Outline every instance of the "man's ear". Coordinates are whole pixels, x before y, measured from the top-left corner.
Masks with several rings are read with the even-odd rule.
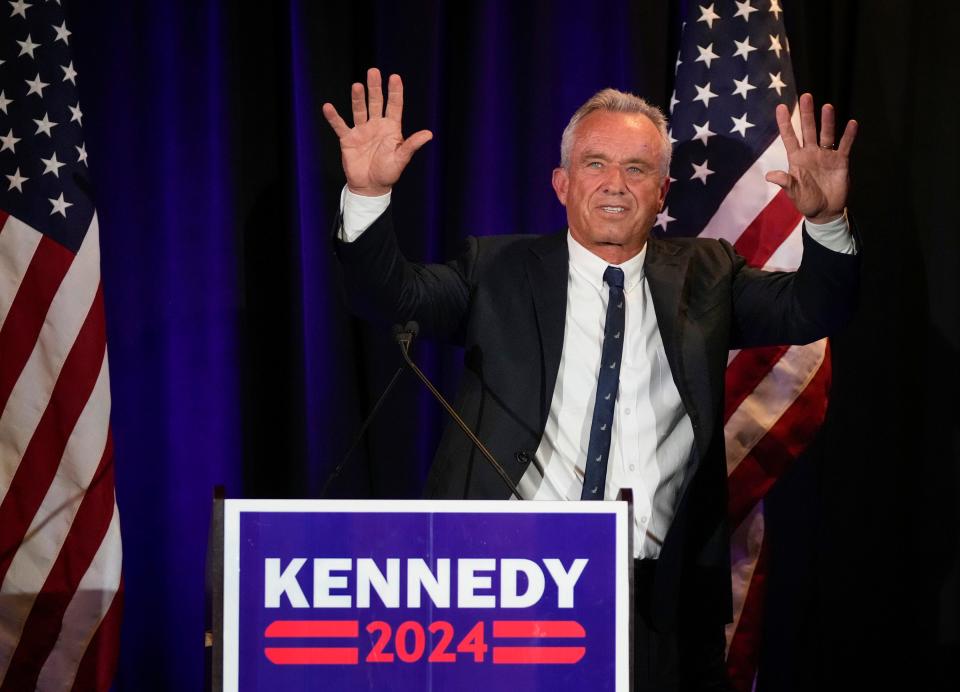
[[[553,170],[552,177],[552,184],[558,199],[562,205],[566,206],[566,202],[569,179],[568,173],[566,169],[562,167],[558,167]]]
[[[659,199],[659,207],[662,212],[664,202],[668,192],[671,183],[669,172],[664,178],[660,188]]]

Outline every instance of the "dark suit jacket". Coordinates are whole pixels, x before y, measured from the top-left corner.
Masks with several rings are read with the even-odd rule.
[[[707,621],[726,622],[731,616],[726,474],[722,420],[725,368],[729,349],[750,346],[810,342],[832,333],[846,321],[854,308],[859,264],[857,257],[831,252],[804,234],[804,262],[797,273],[769,273],[749,268],[727,242],[701,239],[649,239],[644,267],[668,361],[694,430],[697,470],[687,483],[657,564],[651,617],[656,628],[671,629],[684,609]],[[526,461],[539,445],[550,408],[563,345],[568,273],[566,234],[498,236],[468,239],[467,249],[458,259],[443,265],[410,264],[398,250],[389,208],[356,242],[336,244],[348,296],[358,314],[395,323],[416,320],[424,332],[464,347],[465,367],[455,406],[516,482],[526,470]],[[426,495],[438,498],[507,498],[510,492],[458,429],[451,425],[445,431],[427,481]]]

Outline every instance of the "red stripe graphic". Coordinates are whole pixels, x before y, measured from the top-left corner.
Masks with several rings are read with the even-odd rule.
[[[79,666],[72,688],[72,692],[108,692],[115,672],[119,650],[120,628],[122,612],[124,584],[122,578],[119,587],[109,608],[96,633],[88,645]]]
[[[316,648],[264,648],[265,656],[273,663],[280,665],[346,664],[357,664],[359,659],[357,647],[336,648],[332,647],[318,647]]]
[[[50,305],[75,256],[63,246],[47,237],[43,237],[37,247],[30,264],[25,273],[0,332],[0,412],[5,408],[12,390],[35,346]]]
[[[330,637],[357,637],[359,633],[359,624],[357,620],[348,621],[274,621],[265,630],[265,637],[311,637],[315,638]]]
[[[579,622],[573,621],[493,621],[493,636],[508,638],[541,638],[562,637],[581,638],[586,636],[585,630]]]
[[[825,415],[831,368],[828,348],[823,361],[812,379],[800,395],[767,433],[763,436],[729,476],[729,492],[728,515],[731,526],[738,526],[794,459],[798,457],[821,424]]]
[[[751,692],[758,667],[767,572],[767,540],[764,534],[755,567],[737,626],[727,656],[727,672],[733,688],[737,692]]]
[[[94,387],[105,352],[105,331],[101,283],[85,321],[64,363],[48,404],[18,466],[10,487],[0,506],[0,526],[4,527],[0,540],[0,584],[4,578],[16,552],[40,505],[58,468],[68,439]]]
[[[573,664],[579,662],[585,654],[586,647],[516,647],[494,646],[493,651],[493,664]]]
[[[801,216],[785,192],[781,189],[746,229],[734,244],[734,248],[745,258],[750,266],[763,267],[773,254],[786,239],[801,220]]]
[[[40,671],[57,640],[64,614],[105,536],[114,512],[114,474],[112,437],[108,434],[107,445],[93,479],[82,500],[61,550],[40,592],[37,596],[23,629],[23,633],[8,667],[0,692],[35,689]]]

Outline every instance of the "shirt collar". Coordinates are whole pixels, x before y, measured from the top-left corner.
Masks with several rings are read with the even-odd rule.
[[[624,273],[624,291],[629,292],[638,285],[644,276],[644,263],[647,246],[646,242],[639,253],[622,264],[612,265],[593,253],[577,241],[568,230],[567,239],[570,267],[578,273],[599,290],[604,290],[603,274],[608,266],[618,266]]]

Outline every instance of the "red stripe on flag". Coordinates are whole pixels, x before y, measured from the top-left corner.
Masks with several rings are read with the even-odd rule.
[[[12,390],[35,346],[50,305],[62,281],[74,258],[73,254],[63,246],[45,236],[40,241],[14,298],[0,332],[0,412],[5,408]]]
[[[802,218],[785,191],[781,189],[746,229],[734,244],[734,248],[745,258],[750,266],[763,267],[773,254],[790,234]]]
[[[315,647],[317,648],[265,648],[264,652],[266,656],[272,663],[280,665],[352,664],[357,664],[359,659],[358,648]]]
[[[65,612],[99,548],[110,524],[114,510],[114,475],[112,439],[108,433],[107,445],[96,472],[82,500],[62,547],[41,591],[37,596],[23,628],[23,632],[10,663],[0,691],[36,689],[38,675],[57,640]]]
[[[767,540],[764,536],[742,610],[729,649],[726,662],[728,677],[735,692],[751,692],[758,666],[767,572]]]
[[[579,662],[585,654],[586,647],[514,647],[494,646],[493,651],[493,664],[573,664]]]
[[[265,630],[265,637],[357,637],[359,633],[359,624],[357,620],[348,621],[274,621]]]
[[[823,361],[812,379],[800,395],[730,474],[728,481],[729,492],[728,515],[731,526],[738,526],[788,467],[802,452],[824,419],[831,378],[829,347]]]
[[[784,354],[789,350],[789,346],[772,346],[768,347],[749,348],[741,350],[728,365],[725,375],[725,399],[724,422],[725,424],[735,411],[769,373]]]
[[[116,670],[118,657],[124,586],[122,578],[119,587],[106,614],[88,645],[81,661],[71,691],[76,692],[108,692]]]
[[[102,289],[100,285],[85,321],[64,363],[48,404],[17,468],[9,489],[0,506],[0,526],[4,527],[0,540],[0,584],[3,579],[57,471],[68,439],[92,391],[100,371],[105,353],[105,328]]]
[[[493,621],[493,637],[517,638],[585,637],[585,630],[579,622],[573,621]]]
[[[0,232],[1,234],[8,218],[9,218],[9,214],[1,209],[0,210]]]

